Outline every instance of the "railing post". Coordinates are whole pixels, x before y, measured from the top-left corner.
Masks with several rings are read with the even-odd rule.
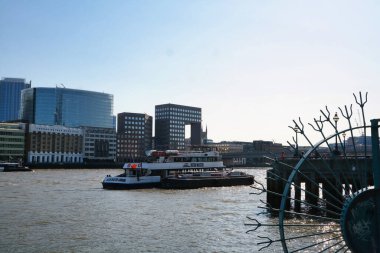
[[[379,136],[378,125],[379,119],[374,119],[372,120],[371,121],[371,129],[372,149],[372,160],[374,185],[376,189],[380,189],[380,166],[379,147]]]

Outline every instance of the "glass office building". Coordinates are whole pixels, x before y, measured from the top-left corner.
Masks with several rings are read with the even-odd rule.
[[[30,83],[25,83],[25,79],[15,78],[3,78],[0,82],[0,122],[10,121],[18,119],[19,115],[20,104],[21,92],[24,89],[32,87]]]
[[[161,105],[156,105],[155,110],[155,148],[161,150],[172,149],[185,150],[185,125],[191,125],[191,145],[196,146],[201,144],[201,124],[202,120],[201,115],[201,108],[180,105],[172,104],[165,104]]]
[[[0,161],[18,162],[22,162],[24,160],[25,138],[26,124],[20,123],[0,123]]]
[[[31,88],[23,90],[21,94],[21,98],[20,119],[29,121],[31,123],[45,125],[60,125],[70,127],[75,127],[86,126],[93,127],[114,128],[113,103],[113,95],[104,93],[90,91],[62,88],[40,88]]]

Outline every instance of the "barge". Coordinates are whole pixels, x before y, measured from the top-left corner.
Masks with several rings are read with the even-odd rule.
[[[207,187],[220,187],[227,186],[248,185],[252,185],[254,182],[254,176],[247,174],[243,172],[233,171],[230,172],[226,171],[216,172],[206,172],[186,174],[181,174],[169,177],[162,179],[160,187],[166,189],[193,189]]]

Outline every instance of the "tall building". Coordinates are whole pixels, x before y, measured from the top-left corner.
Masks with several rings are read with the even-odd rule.
[[[25,79],[15,78],[3,78],[0,82],[0,122],[11,121],[19,119],[20,100],[21,96],[21,90],[31,87],[31,83],[25,83]]]
[[[74,89],[60,88],[40,88],[31,88],[23,90],[21,94],[21,98],[20,119],[29,121],[29,123],[45,125],[60,125],[70,127],[78,127],[83,126],[109,128],[114,128],[113,109],[113,95],[104,93]]]
[[[201,125],[202,120],[201,113],[201,108],[180,105],[172,104],[165,104],[161,105],[155,105],[155,148],[161,150],[173,149],[184,150],[185,148],[185,126],[190,124],[191,128],[191,145],[196,145],[197,146],[201,145],[201,132],[202,134]]]
[[[0,123],[0,161],[5,161],[20,162],[24,161],[24,157],[25,139],[26,124],[22,123]]]
[[[152,117],[146,114],[134,113],[129,113],[126,112],[118,114],[117,127],[117,161],[121,162],[136,161],[142,161],[145,157],[145,150],[152,150]]]

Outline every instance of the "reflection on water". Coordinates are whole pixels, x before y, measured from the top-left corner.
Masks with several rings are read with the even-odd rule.
[[[32,173],[0,173],[0,252],[257,252],[257,234],[245,234],[249,227],[245,226],[246,216],[254,216],[263,210],[257,208],[259,199],[265,199],[265,196],[258,196],[250,194],[253,190],[248,186],[197,189],[193,190],[172,190],[150,189],[122,191],[103,190],[100,182],[106,174],[118,174],[119,170],[38,170]],[[260,182],[265,182],[265,169],[252,169],[246,171],[254,175]],[[267,227],[260,230],[262,236],[276,237],[277,227]],[[260,216],[260,220],[266,223],[277,222],[265,216]],[[270,248],[270,252],[281,252],[280,244]]]

